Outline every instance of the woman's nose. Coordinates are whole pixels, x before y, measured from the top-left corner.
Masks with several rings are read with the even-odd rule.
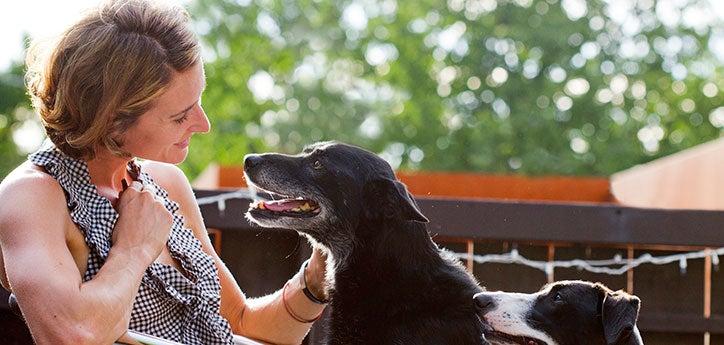
[[[209,132],[210,128],[210,123],[207,116],[204,111],[200,104],[195,107],[193,117],[193,121],[192,125],[190,129],[192,132],[201,133],[205,133]]]

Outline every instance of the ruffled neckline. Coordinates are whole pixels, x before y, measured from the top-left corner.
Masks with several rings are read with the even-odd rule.
[[[219,315],[220,305],[220,283],[217,270],[212,258],[203,251],[200,241],[195,237],[190,228],[184,226],[184,217],[180,214],[178,203],[170,199],[167,191],[159,186],[149,174],[143,171],[137,161],[133,160],[129,162],[129,169],[133,170],[146,188],[152,188],[155,194],[163,201],[166,208],[173,216],[172,228],[166,245],[172,258],[179,262],[183,273],[174,266],[154,261],[147,269],[143,277],[136,303],[141,303],[138,307],[134,304],[131,325],[134,329],[148,332],[153,325],[137,324],[133,317],[137,312],[143,314],[142,307],[145,294],[139,293],[145,288],[154,291],[160,296],[178,301],[184,306],[184,323],[196,325],[190,328],[185,327],[181,338],[192,340],[199,336],[196,331],[211,334],[226,340],[231,340],[231,330],[225,319]],[[80,228],[90,252],[83,281],[91,280],[100,269],[107,258],[111,247],[111,235],[119,215],[109,199],[99,194],[96,186],[92,183],[87,163],[83,160],[70,157],[64,154],[49,141],[43,147],[28,157],[31,162],[42,167],[58,181],[65,193],[71,219]]]
[[[75,159],[64,154],[52,145],[48,145],[29,157],[32,162],[43,167],[56,178],[65,191],[72,220],[82,229],[88,248],[104,262],[110,252],[112,232],[119,215],[109,199],[99,194],[96,186],[92,184],[87,162],[81,159]],[[179,204],[168,197],[168,192],[157,184],[149,174],[142,170],[136,159],[129,161],[129,169],[146,187],[151,186],[155,194],[163,200],[165,206],[173,216],[173,228],[167,242],[167,247],[172,258],[179,262],[183,272],[170,265],[154,261],[147,270],[153,274],[144,276],[144,283],[150,283],[149,279],[158,282],[155,278],[168,275],[172,271],[178,274],[187,285],[201,283],[198,278],[199,266],[212,260],[203,251],[199,242],[193,235],[190,229],[184,226],[184,218],[179,212]],[[176,291],[169,291],[168,286],[163,286],[164,290],[182,301],[184,297]],[[97,272],[86,272],[84,281],[90,279]],[[206,256],[209,260],[198,260],[199,254]],[[191,237],[181,236],[183,232],[189,232]]]

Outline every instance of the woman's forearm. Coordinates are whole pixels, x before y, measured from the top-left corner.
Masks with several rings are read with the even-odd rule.
[[[30,304],[30,309],[24,312],[29,322],[35,342],[39,344],[107,344],[112,343],[122,336],[127,330],[134,299],[137,293],[140,282],[146,267],[142,261],[127,253],[112,250],[103,266],[93,279],[69,289],[60,288],[56,298],[47,298]]]
[[[288,281],[285,288],[279,290],[272,294],[259,298],[247,299],[240,321],[240,328],[242,335],[252,338],[276,344],[300,344],[314,323],[308,321],[314,320],[324,311],[324,305],[314,303],[303,293],[300,278],[301,271]]]
[[[134,299],[145,268],[144,263],[127,255],[112,252],[101,270],[93,279],[86,282],[71,282],[65,273],[45,274],[45,281],[41,286],[32,274],[25,276],[30,279],[18,279],[13,286],[13,292],[18,296],[23,314],[30,328],[34,341],[38,344],[111,344],[126,332]]]
[[[84,322],[93,322],[97,331],[102,334],[107,334],[107,340],[114,341],[126,332],[129,322],[134,300],[139,288],[144,272],[149,264],[144,260],[133,256],[131,252],[112,249],[106,261],[94,278],[82,284],[79,293],[79,297],[89,311]]]

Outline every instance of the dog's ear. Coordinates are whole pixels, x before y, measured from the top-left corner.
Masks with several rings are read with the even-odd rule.
[[[365,213],[368,218],[396,218],[420,222],[430,222],[419,209],[416,203],[404,185],[398,181],[389,179],[379,179],[366,183],[364,190]]]
[[[604,333],[607,345],[637,344],[637,341],[629,341],[633,338],[641,337],[637,334],[636,322],[639,314],[640,302],[639,298],[620,291],[609,291],[605,296],[602,305],[602,320]]]

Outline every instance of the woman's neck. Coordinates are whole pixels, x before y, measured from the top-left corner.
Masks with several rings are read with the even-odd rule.
[[[107,150],[98,150],[95,154],[94,158],[86,161],[92,183],[98,187],[99,191],[103,190],[108,191],[113,190],[115,195],[122,190],[122,180],[126,180],[127,184],[131,182],[131,178],[127,171],[127,166],[131,158],[125,157],[120,157],[113,154]]]

